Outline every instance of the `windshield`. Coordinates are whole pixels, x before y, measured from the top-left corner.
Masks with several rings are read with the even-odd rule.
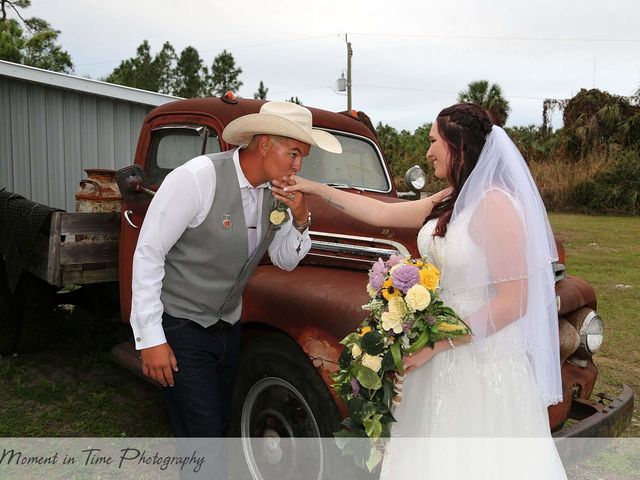
[[[375,146],[367,139],[332,132],[342,145],[343,153],[339,154],[330,153],[313,146],[310,153],[303,161],[300,176],[319,182],[340,186],[355,187],[370,190],[386,192],[390,190],[389,181],[381,159]]]

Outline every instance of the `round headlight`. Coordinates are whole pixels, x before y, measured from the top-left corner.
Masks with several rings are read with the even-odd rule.
[[[414,165],[414,166],[408,169],[404,177],[405,183],[413,192],[418,193],[425,187],[426,183],[426,176],[424,172],[418,165]]]
[[[581,343],[580,348],[590,355],[595,354],[600,348],[602,346],[603,340],[604,327],[602,318],[594,311],[590,311],[584,319],[584,320],[580,329],[580,339]]]

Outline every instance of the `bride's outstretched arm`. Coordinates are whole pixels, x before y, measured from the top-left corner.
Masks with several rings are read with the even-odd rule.
[[[306,194],[320,196],[330,205],[359,220],[375,226],[420,228],[435,204],[447,194],[449,190],[444,190],[424,199],[413,201],[390,203],[384,202],[359,194],[347,192],[316,182],[296,176],[292,176],[288,178],[273,181],[275,197],[281,199],[295,191],[300,191]]]

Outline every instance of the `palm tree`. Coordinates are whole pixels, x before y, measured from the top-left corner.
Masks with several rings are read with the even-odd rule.
[[[479,105],[490,112],[496,124],[502,126],[505,124],[510,110],[509,103],[503,96],[501,88],[497,83],[490,84],[488,80],[480,80],[469,83],[467,90],[460,91],[458,95],[458,101],[465,103],[473,103]]]

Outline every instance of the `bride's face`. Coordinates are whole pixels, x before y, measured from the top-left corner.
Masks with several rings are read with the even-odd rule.
[[[448,146],[439,133],[436,122],[434,122],[429,133],[429,137],[431,145],[427,153],[427,159],[433,163],[435,175],[438,179],[447,179],[450,168],[451,158]]]

